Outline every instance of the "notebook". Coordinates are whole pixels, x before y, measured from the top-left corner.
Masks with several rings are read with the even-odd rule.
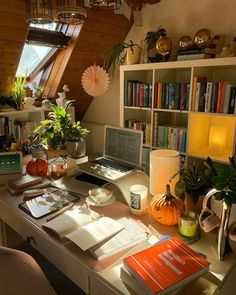
[[[142,158],[142,154],[143,132],[139,130],[118,127],[106,125],[105,130],[103,156],[95,159],[95,160],[79,165],[79,170],[80,170],[86,173],[94,175],[100,178],[103,178],[107,180],[115,180],[126,175],[130,173],[136,169],[140,169],[141,165]]]

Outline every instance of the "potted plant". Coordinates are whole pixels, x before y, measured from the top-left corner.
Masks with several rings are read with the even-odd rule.
[[[156,48],[155,53],[157,50],[157,52],[154,57],[150,56],[148,57],[151,62],[166,61],[169,56],[171,52],[172,46],[171,41],[169,37],[167,37],[167,33],[165,29],[161,27],[160,27],[155,31],[148,31],[145,40],[146,45],[147,43],[147,48],[149,52],[150,53],[152,49]]]
[[[215,168],[216,174],[211,177],[213,185],[213,189],[206,194],[206,198],[213,196],[215,200],[220,201],[222,205],[221,219],[218,234],[218,257],[221,261],[226,254],[231,251],[231,248],[228,239],[228,229],[231,209],[233,204],[236,204],[236,155],[232,156],[234,157],[229,157],[229,165],[220,165]]]
[[[134,64],[139,63],[141,55],[141,47],[137,44],[133,43],[131,39],[129,43],[127,43],[123,42],[115,45],[104,54],[104,69],[108,69],[111,63],[112,71],[112,75],[114,75],[115,67],[117,65],[123,65],[127,60],[127,64]]]
[[[26,95],[25,87],[27,76],[27,70],[24,76],[20,76],[16,77],[16,79],[13,85],[11,90],[13,98],[16,104],[18,110],[22,109],[23,107],[23,101]]]
[[[72,156],[70,157],[78,158],[84,156],[86,153],[86,144],[85,139],[87,136],[89,132],[86,128],[82,128],[80,125],[80,121],[78,121],[74,123],[70,123],[67,127],[66,132],[66,141],[67,155]]]
[[[42,143],[48,147],[48,148],[55,149],[60,149],[65,148],[66,138],[66,132],[67,128],[71,122],[71,116],[68,112],[68,109],[73,105],[74,101],[67,101],[64,107],[60,107],[55,105],[52,108],[52,112],[49,113],[48,118],[40,122],[40,124],[35,128],[34,133],[39,133],[39,137]]]
[[[212,160],[209,157],[204,164],[203,172],[200,172],[197,164],[193,162],[193,166],[187,168],[183,168],[176,174],[170,179],[173,179],[177,174],[181,175],[175,186],[175,195],[181,198],[184,198],[185,208],[186,211],[194,211],[197,213],[201,213],[202,203],[203,199],[208,191],[213,187],[213,183],[211,177],[216,174],[215,167],[214,169]]]

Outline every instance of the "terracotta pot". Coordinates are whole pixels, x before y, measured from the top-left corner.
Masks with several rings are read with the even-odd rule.
[[[206,195],[200,195],[198,199],[197,203],[194,203],[192,197],[190,193],[186,192],[185,193],[185,197],[184,201],[185,209],[186,212],[193,211],[198,214],[200,214],[202,209],[202,203],[205,196]]]
[[[127,48],[127,55],[126,59],[127,65],[135,64],[139,64],[140,63],[141,53],[141,48],[137,47],[133,47],[133,51],[131,48]]]

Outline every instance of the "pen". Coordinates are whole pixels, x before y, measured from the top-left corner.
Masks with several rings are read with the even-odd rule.
[[[47,218],[46,219],[47,222],[60,215],[66,211],[67,210],[73,207],[74,205],[74,203],[70,203],[70,204],[64,207],[60,210],[51,216],[50,216]]]

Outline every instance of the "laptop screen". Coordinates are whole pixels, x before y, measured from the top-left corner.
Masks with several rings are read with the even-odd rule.
[[[105,126],[105,136],[104,155],[105,157],[113,159],[123,163],[129,164],[135,167],[140,167],[142,159],[142,153],[143,133],[142,131],[126,128],[117,127],[113,126]]]

